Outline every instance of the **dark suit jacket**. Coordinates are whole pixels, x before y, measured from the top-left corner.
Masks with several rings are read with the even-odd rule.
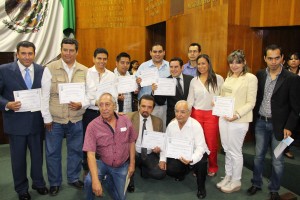
[[[295,75],[284,69],[283,69],[277,80],[271,99],[271,108],[273,129],[275,136],[277,140],[282,140],[284,135],[283,134],[283,129],[287,129],[291,131],[294,130],[298,122],[299,114],[299,89],[297,89],[299,84],[299,78]],[[257,99],[255,108],[253,113],[257,116],[263,99],[266,79],[267,75],[266,73],[266,69],[262,69],[257,73],[258,83]]]
[[[140,118],[139,111],[134,112],[128,113],[126,114],[131,121],[133,125],[135,131],[139,134]],[[155,116],[151,115],[150,114],[151,118],[153,127],[153,131],[162,132],[163,132],[163,123],[161,119]]]
[[[16,61],[12,63],[4,64],[0,66],[0,108],[3,114],[3,121],[4,131],[6,134],[21,135],[26,135],[33,134],[42,133],[43,129],[43,120],[40,112],[15,112],[11,110],[6,111],[5,108],[6,104],[10,101],[14,101],[13,91],[23,90],[27,90],[27,88],[18,65]],[[41,81],[44,68],[40,65],[34,64],[34,78],[33,82],[32,89],[41,88]]]
[[[187,100],[187,96],[188,97],[190,83],[193,78],[192,76],[186,75],[183,74],[184,95],[183,96],[181,95],[180,94],[177,87],[176,88],[176,95],[174,96],[154,96],[155,100],[155,102],[159,105],[164,105],[165,101],[167,101],[167,116],[166,125],[168,125],[171,120],[175,117],[175,111],[174,113],[175,104],[180,100]],[[172,76],[167,77],[170,78],[172,78]]]

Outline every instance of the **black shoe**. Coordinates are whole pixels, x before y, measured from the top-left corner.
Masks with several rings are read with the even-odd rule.
[[[22,194],[19,194],[19,200],[31,200],[31,196],[30,195],[28,192],[26,192]]]
[[[261,190],[262,189],[255,186],[252,186],[247,190],[247,194],[251,196],[255,194],[256,192]]]
[[[74,187],[78,189],[83,189],[84,185],[84,183],[82,181],[78,180],[72,183],[68,183],[69,185]]]
[[[197,196],[199,199],[204,199],[206,196],[206,190],[204,189],[198,189]]]
[[[47,187],[45,187],[39,188],[33,185],[32,188],[32,189],[37,191],[40,195],[45,195],[49,193],[49,191]]]
[[[52,186],[51,185],[49,194],[52,196],[56,196],[59,192],[60,186]]]
[[[279,196],[278,192],[270,192],[270,200],[280,200],[280,196]]]
[[[129,185],[128,186],[127,190],[129,193],[133,193],[135,191],[135,187],[134,183],[130,181]]]
[[[183,181],[185,178],[185,176],[179,176],[181,177],[177,177],[176,176],[175,181]]]

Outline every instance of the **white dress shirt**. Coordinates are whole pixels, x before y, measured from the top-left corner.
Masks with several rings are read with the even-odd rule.
[[[142,135],[143,121],[144,117],[140,114],[139,115],[140,118],[139,123],[139,132],[138,137],[136,141],[136,151],[139,153],[141,153]],[[153,126],[151,116],[149,115],[146,122],[146,130],[153,131]],[[153,151],[151,149],[147,149],[147,154],[149,154]]]
[[[116,75],[112,72],[109,70],[105,68],[104,70],[105,70],[101,77],[95,66],[89,68],[87,74],[87,85],[89,89],[88,88],[87,94],[90,101],[90,107],[89,105],[88,109],[96,110],[99,110],[98,106],[95,106],[95,104],[99,97],[97,95],[97,86],[98,84],[112,81],[114,83],[116,83],[117,82]],[[117,100],[118,95],[117,92],[117,88],[115,88],[115,92],[111,95]],[[95,87],[90,87],[93,86]]]
[[[189,164],[194,165],[202,159],[204,153],[205,153],[209,154],[210,152],[205,141],[203,130],[199,122],[194,119],[190,117],[188,119],[182,128],[180,130],[177,119],[174,120],[170,122],[166,130],[166,138],[169,137],[181,138],[189,140],[194,141],[194,145],[192,159],[192,163]],[[160,161],[166,161],[166,151],[165,149],[161,151],[160,156]]]
[[[189,105],[189,108],[194,107],[195,109],[202,110],[212,110],[212,105],[213,97],[216,96],[220,95],[221,89],[222,84],[224,83],[224,79],[219,75],[216,74],[217,82],[217,87],[215,91],[210,86],[209,88],[209,92],[203,83],[201,81],[199,77],[195,77],[191,80],[190,85],[189,92],[187,100]]]

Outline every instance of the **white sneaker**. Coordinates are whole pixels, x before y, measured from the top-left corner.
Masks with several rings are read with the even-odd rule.
[[[225,193],[233,193],[231,192],[239,191],[241,187],[241,181],[239,180],[234,180],[236,181],[231,181],[227,184],[225,186],[221,187],[221,191]]]
[[[231,181],[231,176],[225,176],[223,179],[223,180],[216,184],[216,187],[219,188],[223,187],[224,186]]]

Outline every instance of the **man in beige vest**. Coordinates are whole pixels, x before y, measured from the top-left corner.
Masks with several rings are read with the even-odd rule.
[[[75,60],[78,53],[78,44],[77,40],[69,38],[63,38],[61,45],[61,59],[50,63],[46,67],[42,79],[42,114],[46,130],[46,157],[48,177],[50,188],[50,195],[54,196],[58,194],[62,181],[62,169],[61,162],[62,158],[61,153],[63,139],[66,135],[67,151],[67,180],[70,185],[78,189],[83,189],[83,182],[78,179],[81,171],[83,137],[82,122],[82,116],[85,111],[84,107],[87,107],[89,103],[86,97],[83,102],[73,102],[72,99],[69,103],[63,104],[60,103],[59,84],[66,83],[85,83],[86,81],[87,68]]]

